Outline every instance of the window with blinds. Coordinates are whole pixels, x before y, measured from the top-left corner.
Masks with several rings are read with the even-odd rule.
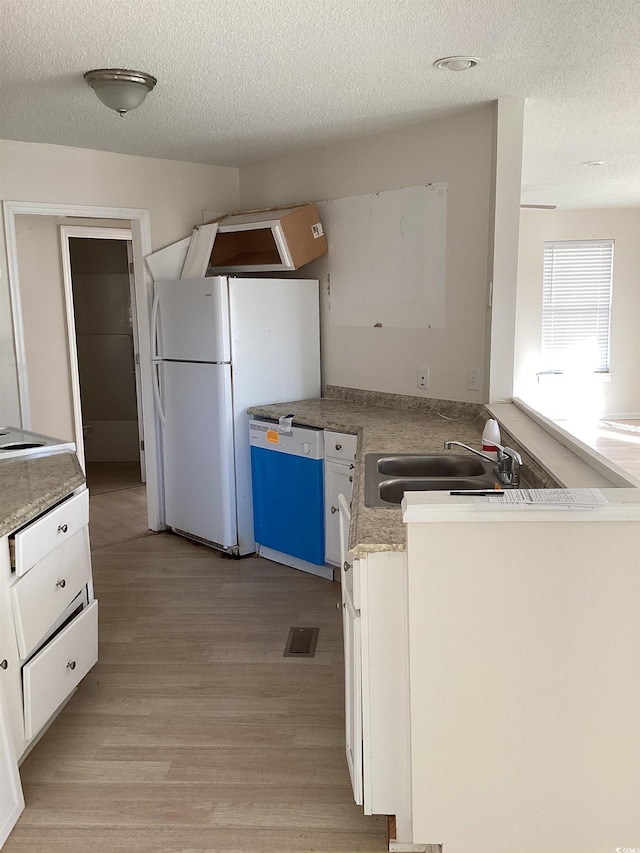
[[[609,372],[610,333],[614,240],[544,242],[544,255],[542,333],[542,372],[562,372],[576,368],[598,372]]]

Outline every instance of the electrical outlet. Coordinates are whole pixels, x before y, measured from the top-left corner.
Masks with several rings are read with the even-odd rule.
[[[425,390],[429,390],[430,374],[430,367],[420,367],[418,370],[418,388]]]
[[[474,391],[480,391],[480,369],[469,369],[467,375],[467,389]]]

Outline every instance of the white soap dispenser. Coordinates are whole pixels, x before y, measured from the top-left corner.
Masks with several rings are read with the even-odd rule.
[[[498,456],[497,449],[497,445],[501,445],[501,437],[498,422],[494,419],[489,419],[485,425],[482,436],[482,451],[493,459],[497,460]]]

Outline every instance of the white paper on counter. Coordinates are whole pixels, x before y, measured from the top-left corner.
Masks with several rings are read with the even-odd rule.
[[[488,501],[491,505],[501,508],[547,508],[551,507],[572,509],[581,508],[596,508],[608,502],[600,489],[578,488],[576,489],[520,489],[506,490],[503,495],[489,496]]]

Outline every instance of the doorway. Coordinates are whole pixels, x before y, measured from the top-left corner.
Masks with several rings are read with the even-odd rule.
[[[116,505],[125,510],[129,538],[147,530],[147,511],[145,481],[144,433],[140,413],[142,408],[137,329],[134,320],[135,293],[132,272],[132,243],[130,229],[62,226],[60,230],[67,306],[67,320],[71,349],[75,341],[77,369],[73,370],[74,398],[78,421],[81,425],[80,443],[93,507],[92,540],[95,547],[111,544],[113,535],[122,536],[122,530],[115,531],[111,524],[100,525],[101,512],[94,512],[104,506],[107,521]]]
[[[55,265],[46,272],[47,288],[36,282],[35,309],[44,331],[35,340],[36,356],[44,359],[45,371],[28,369],[20,269],[18,263],[18,245],[15,222],[20,216],[33,222],[51,217],[63,217],[84,220],[112,220],[130,227],[133,249],[133,277],[135,285],[135,299],[134,314],[139,337],[142,407],[137,410],[144,425],[148,521],[148,528],[155,531],[164,529],[164,503],[162,499],[162,475],[159,458],[159,425],[153,402],[153,367],[151,359],[151,277],[144,260],[151,251],[150,211],[136,208],[95,207],[84,205],[54,204],[17,201],[3,201],[3,209],[14,334],[20,423],[26,429],[34,428],[31,411],[30,382],[36,378],[41,386],[43,377],[50,377],[56,385],[53,403],[48,409],[58,417],[67,416],[63,430],[57,430],[52,434],[75,436],[76,445],[83,446],[79,393],[76,401],[72,382],[66,382],[77,362],[75,335],[63,333],[64,317],[58,317],[59,310],[73,305],[71,286],[65,282],[62,301],[49,282]],[[52,313],[40,303],[42,294],[49,294],[54,303]],[[63,334],[69,346],[59,349]],[[51,354],[52,344],[57,346],[56,352]],[[74,422],[69,425],[69,416]]]

